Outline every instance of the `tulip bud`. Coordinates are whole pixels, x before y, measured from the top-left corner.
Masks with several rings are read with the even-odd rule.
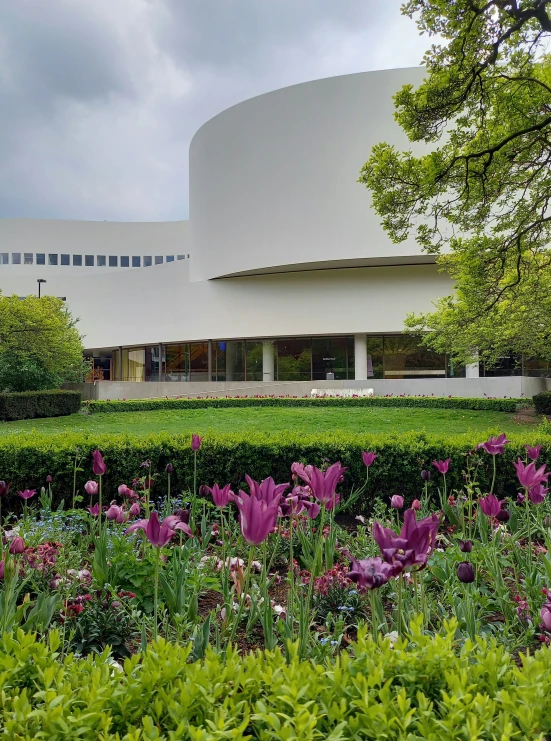
[[[172,474],[174,471],[174,466],[170,463],[168,463],[165,468],[165,472],[168,474]]]
[[[131,506],[129,510],[130,515],[133,516],[139,516],[140,512],[140,506],[138,502],[134,502]]]
[[[93,464],[92,468],[93,472],[96,476],[100,476],[106,474],[106,466],[103,459],[101,452],[99,450],[95,450],[93,454]]]
[[[15,555],[22,554],[25,550],[25,546],[23,538],[18,536],[12,540],[10,544],[9,549],[10,554]]]
[[[46,482],[47,484],[51,484],[53,480],[52,476],[50,475],[49,474],[46,478]]]
[[[511,516],[509,510],[505,509],[501,509],[496,515],[496,519],[500,522],[504,523],[509,521]]]
[[[197,452],[200,448],[201,446],[202,438],[198,435],[193,433],[192,438],[191,447],[193,452]]]
[[[459,545],[461,551],[465,553],[469,553],[472,551],[473,545],[472,541],[468,540],[460,540]]]
[[[424,482],[426,482],[430,481],[431,476],[430,471],[426,470],[422,470],[424,471],[421,471],[421,477]]]
[[[421,509],[421,504],[419,500],[417,499],[415,499],[412,503],[411,508],[416,511],[420,511]]]
[[[544,526],[547,528],[551,528],[551,515],[546,515],[544,519]]]
[[[465,561],[458,564],[457,571],[457,575],[459,580],[463,583],[470,583],[474,582],[475,578],[475,571],[474,566],[469,562]]]
[[[391,508],[398,509],[402,509],[404,505],[404,499],[402,496],[398,495],[393,495],[391,498],[391,505],[390,503]]]
[[[86,483],[84,487],[87,494],[91,496],[97,494],[98,492],[99,487],[97,482],[91,480]]]
[[[10,488],[10,484],[6,484],[6,482],[4,481],[0,481],[0,497],[2,497],[8,494]]]
[[[118,488],[118,492],[120,496],[126,496],[129,490],[129,487],[125,484],[120,484]]]

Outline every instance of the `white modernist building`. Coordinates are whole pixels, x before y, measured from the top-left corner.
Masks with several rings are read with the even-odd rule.
[[[393,118],[393,94],[405,83],[421,83],[422,68],[363,73],[315,81],[271,92],[232,107],[206,123],[194,136],[190,149],[190,221],[157,223],[122,223],[0,219],[0,290],[24,296],[37,291],[39,279],[41,292],[65,298],[72,313],[79,318],[87,354],[95,360],[87,393],[97,398],[216,393],[308,393],[311,388],[373,387],[376,393],[407,393],[519,395],[535,392],[546,384],[543,378],[527,378],[529,362],[518,367],[505,358],[503,370],[486,374],[482,368],[453,369],[446,356],[429,352],[402,331],[405,314],[429,310],[436,299],[453,291],[451,279],[437,270],[433,257],[422,253],[413,240],[394,246],[383,231],[365,188],[356,181],[374,143],[385,140],[405,149],[411,146]],[[533,375],[545,375],[538,367]]]

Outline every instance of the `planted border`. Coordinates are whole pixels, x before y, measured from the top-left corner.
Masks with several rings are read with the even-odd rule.
[[[521,406],[526,406],[532,403],[530,399],[508,398],[474,398],[419,396],[384,396],[343,398],[337,397],[314,398],[308,397],[272,396],[266,397],[256,396],[246,397],[212,397],[184,398],[180,397],[152,399],[108,400],[85,401],[83,407],[93,414],[172,409],[185,410],[211,408],[285,407],[408,407],[497,411],[513,413]]]

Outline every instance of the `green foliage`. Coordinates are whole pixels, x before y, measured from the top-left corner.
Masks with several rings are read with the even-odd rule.
[[[388,640],[375,645],[362,629],[350,655],[346,651],[324,665],[298,659],[293,645],[289,662],[279,650],[240,655],[231,650],[217,656],[211,648],[200,661],[190,662],[191,647],[157,641],[145,653],[126,659],[122,671],[116,671],[106,653],[81,660],[73,655],[59,657],[60,635],[54,630],[44,642],[29,634],[5,635],[0,642],[0,724],[7,738],[24,739],[47,738],[51,741],[77,737],[83,741],[112,738],[134,741],[141,739],[196,741],[233,740],[340,741],[382,738],[392,741],[405,739],[503,741],[545,738],[551,731],[551,694],[548,687],[551,670],[551,648],[545,647],[522,659],[520,667],[496,641],[467,641],[459,651],[456,646],[456,623],[451,621],[440,635],[428,638],[414,622],[411,637],[391,646]]]
[[[328,407],[354,408],[361,407],[404,407],[483,410],[509,412],[515,412],[519,405],[527,405],[530,401],[521,399],[475,398],[418,396],[419,397],[391,396],[357,397],[345,398],[332,397],[326,398],[311,398],[277,397],[247,397],[171,398],[93,401],[85,401],[84,406],[91,414],[106,413],[118,413],[126,411],[146,411],[168,409],[186,410],[191,409],[222,408],[281,407],[309,407],[313,408]]]
[[[373,450],[380,455],[371,468],[367,490],[356,506],[358,511],[369,512],[375,498],[400,493],[409,501],[420,497],[422,486],[420,470],[428,467],[434,472],[429,492],[438,503],[437,485],[442,481],[431,464],[433,460],[452,458],[447,479],[448,492],[464,485],[461,472],[465,464],[465,453],[486,438],[476,435],[438,436],[414,432],[405,434],[357,435],[338,431],[332,434],[310,435],[295,433],[266,434],[256,433],[207,435],[197,456],[197,475],[199,484],[230,483],[235,487],[243,485],[246,473],[258,480],[272,475],[279,482],[290,481],[290,464],[295,461],[319,465],[340,460],[348,469],[340,489],[345,495],[365,482],[365,469],[361,456],[363,450]],[[91,435],[68,433],[61,437],[33,434],[0,438],[0,479],[11,482],[11,490],[3,505],[3,511],[20,506],[16,491],[25,488],[39,488],[47,475],[55,472],[53,507],[63,498],[71,502],[75,453],[78,447],[83,458],[82,470],[77,471],[77,491],[82,492],[85,482],[92,477],[92,451],[99,446],[108,467],[103,479],[104,502],[110,500],[121,482],[131,483],[140,470],[140,463],[147,459],[151,461],[155,482],[153,497],[164,496],[168,479],[163,470],[169,461],[176,468],[172,478],[173,497],[179,491],[193,489],[193,456],[188,435],[160,434],[136,437],[124,435]],[[499,494],[516,491],[515,471],[511,463],[525,454],[524,443],[543,444],[543,456],[551,456],[551,437],[538,433],[529,435],[513,435],[504,455],[496,457],[497,470],[496,489]],[[491,457],[479,451],[481,464],[478,478],[482,487],[489,488],[493,471]]]
[[[77,413],[81,406],[81,395],[79,391],[56,390],[28,391],[9,393],[0,393],[0,420],[7,421],[35,418],[65,416]]]
[[[388,143],[377,144],[361,172],[360,180],[371,190],[374,207],[393,242],[403,242],[413,230],[420,248],[439,257],[437,261],[456,283],[456,295],[438,300],[435,312],[409,319],[408,326],[414,331],[429,331],[426,342],[438,352],[450,352],[461,362],[473,361],[476,348],[487,363],[510,351],[547,359],[551,358],[551,285],[550,266],[551,217],[548,212],[551,146],[551,57],[545,53],[551,26],[546,0],[491,0],[485,3],[468,0],[408,0],[401,11],[415,20],[420,31],[439,40],[425,53],[426,78],[420,86],[405,85],[395,96],[396,120],[413,143],[423,142],[431,147],[401,152]]]
[[[76,322],[61,299],[49,296],[39,298],[32,296],[21,299],[16,296],[6,297],[0,291],[0,390],[27,390],[36,382],[34,390],[58,386],[64,382],[80,382],[87,366],[82,357],[83,347],[81,338],[76,328]]]
[[[82,601],[83,611],[72,616],[70,607],[68,608],[67,627],[71,632],[71,645],[73,650],[79,654],[85,656],[91,653],[102,653],[109,646],[112,654],[117,658],[131,656],[126,644],[131,636],[132,619],[127,609],[129,601],[123,596],[112,595],[106,590],[98,590],[89,601]]]
[[[546,392],[542,392],[534,396],[533,400],[536,413],[542,415],[551,415],[551,392],[547,391]]]

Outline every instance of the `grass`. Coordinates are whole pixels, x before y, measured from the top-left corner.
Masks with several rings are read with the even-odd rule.
[[[62,435],[66,432],[113,433],[126,433],[138,436],[158,432],[180,433],[237,432],[243,431],[317,433],[345,430],[354,433],[370,433],[424,431],[437,434],[496,431],[509,433],[523,429],[533,430],[540,420],[535,416],[532,423],[518,423],[512,414],[489,411],[403,408],[344,408],[244,408],[188,410],[167,410],[86,415],[77,414],[66,417],[0,423],[0,436],[18,434],[34,430],[38,432]]]

